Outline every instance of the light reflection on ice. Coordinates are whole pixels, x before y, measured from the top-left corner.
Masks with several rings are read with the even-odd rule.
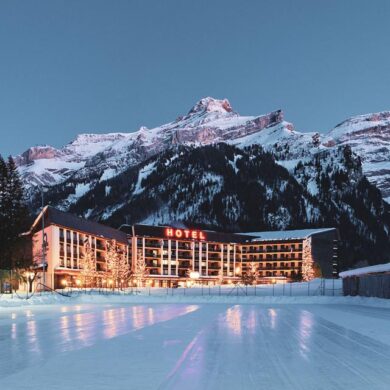
[[[303,358],[308,359],[308,354],[310,351],[310,344],[312,332],[313,323],[313,319],[312,314],[304,310],[302,310],[300,314],[299,323],[299,336],[300,334],[299,341],[300,353]]]
[[[231,332],[233,334],[237,336],[241,336],[241,317],[242,319],[241,310],[241,306],[235,306],[232,308],[228,308],[226,312],[226,320],[228,327],[228,328]]]
[[[255,334],[257,325],[257,312],[252,308],[249,313],[248,316],[246,323],[246,326],[251,334]]]
[[[17,327],[15,323],[13,323],[11,327],[11,338],[15,340],[17,337]]]
[[[271,329],[275,329],[277,322],[277,313],[275,309],[272,308],[268,310],[268,312],[270,316],[270,323]]]
[[[30,309],[24,312],[25,316],[25,322],[10,322],[6,324],[0,325],[0,336],[7,333],[8,337],[0,338],[0,347],[1,355],[7,356],[7,359],[0,359],[0,375],[9,374],[29,365],[33,365],[54,355],[91,346],[100,340],[114,338],[136,330],[148,326],[190,313],[199,309],[198,305],[162,305],[117,306],[110,306],[100,307],[83,305],[58,307],[53,315],[47,318],[46,313],[41,318],[36,311]]]
[[[36,353],[40,353],[39,341],[37,337],[37,325],[35,320],[29,320],[26,325],[27,329],[27,333],[28,341],[30,345],[30,350],[35,352]]]

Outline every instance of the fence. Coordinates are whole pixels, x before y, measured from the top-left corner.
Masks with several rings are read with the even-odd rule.
[[[357,295],[362,296],[384,298],[390,299],[390,273],[385,273],[383,274],[370,274],[355,276],[347,277],[343,279],[343,289],[344,295],[356,296]]]
[[[46,287],[46,292],[42,292],[41,286],[32,293],[14,293],[15,298],[28,299],[35,295],[47,294],[49,292],[68,297],[72,297],[83,294],[120,295],[162,296],[187,296],[192,297],[207,296],[211,297],[248,296],[255,296],[262,297],[273,296],[277,297],[288,296],[292,297],[305,296],[338,296],[343,295],[342,285],[340,279],[316,279],[310,282],[291,283],[279,284],[246,285],[238,284],[227,284],[214,286],[200,285],[195,285],[186,287],[168,288],[162,288],[150,287],[118,289],[96,288],[73,288],[69,287],[58,290],[52,290]]]
[[[310,282],[278,284],[266,284],[250,286],[239,284],[231,284],[213,286],[201,285],[196,285],[185,287],[169,288],[171,287],[163,288],[149,287],[121,289],[64,289],[63,292],[70,295],[81,294],[90,294],[95,293],[108,295],[112,294],[119,295],[124,295],[161,296],[187,296],[191,297],[200,296],[206,296],[213,297],[222,296],[226,297],[231,296],[305,296],[342,296],[342,287],[340,279],[316,279]]]

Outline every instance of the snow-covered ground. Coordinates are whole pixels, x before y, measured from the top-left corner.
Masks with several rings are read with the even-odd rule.
[[[2,296],[0,301],[0,390],[37,389],[180,389],[344,389],[387,389],[390,382],[390,301],[370,298],[331,296],[298,296],[192,295],[147,294],[145,289],[144,294],[111,296],[91,294],[83,294],[70,298],[53,295],[35,296],[27,301]]]

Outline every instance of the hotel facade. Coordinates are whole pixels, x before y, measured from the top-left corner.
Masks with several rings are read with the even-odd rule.
[[[305,265],[312,264],[316,271],[325,277],[337,276],[337,243],[339,239],[338,230],[333,228],[243,233],[223,233],[211,231],[164,226],[136,225],[124,225],[119,229],[114,229],[101,224],[79,218],[71,214],[46,206],[36,219],[30,231],[33,243],[33,256],[35,264],[40,273],[39,280],[51,288],[80,285],[80,277],[82,269],[82,260],[85,255],[85,243],[88,243],[96,260],[96,276],[90,286],[97,287],[108,287],[107,269],[107,248],[110,242],[115,241],[120,252],[125,258],[133,275],[137,272],[136,268],[141,259],[146,270],[142,285],[156,287],[172,287],[183,286],[193,283],[212,285],[223,283],[239,283],[244,275],[256,272],[255,283],[282,283],[300,279]],[[126,286],[134,285],[134,279],[126,280]],[[44,276],[42,264],[45,268]]]

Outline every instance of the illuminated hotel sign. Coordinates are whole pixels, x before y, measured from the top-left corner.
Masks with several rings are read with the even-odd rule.
[[[185,239],[206,240],[206,236],[204,232],[197,230],[184,229],[166,228],[165,231],[165,236],[167,237],[181,239],[185,238]]]

